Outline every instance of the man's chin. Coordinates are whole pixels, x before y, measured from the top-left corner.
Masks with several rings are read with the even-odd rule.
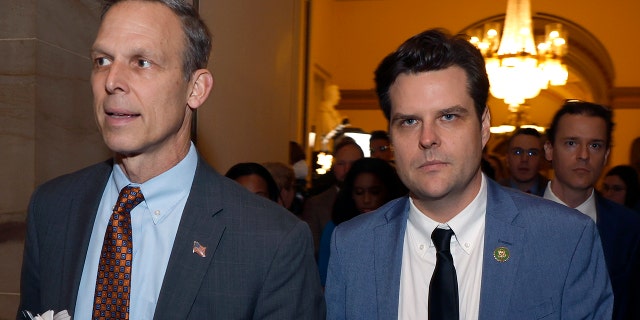
[[[130,147],[129,148],[120,146],[121,147],[109,146],[108,145],[109,148],[114,154],[116,158],[128,158],[135,157],[143,153],[143,152],[136,148]]]

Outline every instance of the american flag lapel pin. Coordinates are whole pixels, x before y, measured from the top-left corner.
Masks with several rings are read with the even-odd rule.
[[[198,241],[194,241],[193,246],[193,253],[195,253],[202,257],[206,257],[206,247],[201,245]]]

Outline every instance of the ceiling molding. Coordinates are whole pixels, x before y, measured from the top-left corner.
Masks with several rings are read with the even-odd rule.
[[[373,89],[369,89],[357,90],[348,89],[344,90],[340,90],[340,99],[339,103],[334,107],[338,110],[376,110],[380,109],[377,96]]]
[[[640,87],[616,87],[611,90],[611,107],[614,109],[640,109]]]

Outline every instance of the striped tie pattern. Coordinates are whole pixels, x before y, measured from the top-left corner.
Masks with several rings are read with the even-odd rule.
[[[98,269],[94,299],[93,319],[129,319],[130,293],[132,258],[132,249],[131,210],[144,199],[139,187],[126,186],[121,191],[105,233]]]

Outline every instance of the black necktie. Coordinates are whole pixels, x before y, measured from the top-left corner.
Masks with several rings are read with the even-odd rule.
[[[450,229],[446,229],[436,228],[433,232],[431,237],[433,241],[437,251],[436,255],[437,257],[435,269],[429,287],[429,297],[428,308],[429,320],[459,320],[458,290],[457,278],[452,256],[450,250],[451,237],[455,233]]]

